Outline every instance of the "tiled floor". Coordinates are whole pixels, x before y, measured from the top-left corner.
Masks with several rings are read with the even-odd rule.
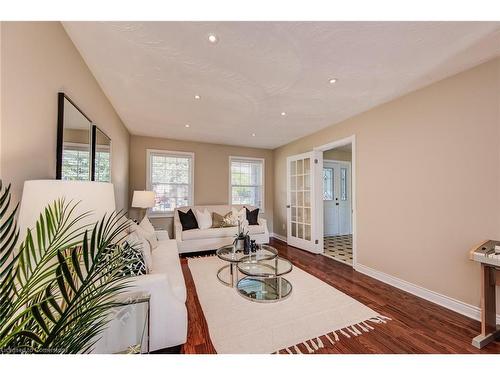
[[[352,246],[352,234],[348,234],[350,235],[331,236],[324,237],[324,255],[346,264],[352,265],[352,259],[353,255]]]

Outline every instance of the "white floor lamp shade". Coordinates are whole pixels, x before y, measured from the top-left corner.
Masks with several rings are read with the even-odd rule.
[[[20,240],[24,240],[27,229],[34,227],[39,216],[47,206],[60,198],[64,198],[67,203],[71,201],[75,202],[80,202],[74,212],[74,216],[91,211],[90,215],[79,223],[81,225],[93,224],[101,219],[104,215],[114,212],[116,208],[113,185],[109,183],[86,181],[41,180],[31,180],[24,183],[22,198],[19,211],[18,223],[20,231]]]

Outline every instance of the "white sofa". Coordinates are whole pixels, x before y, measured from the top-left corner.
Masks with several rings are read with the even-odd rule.
[[[178,254],[176,241],[168,239],[168,234],[157,232],[159,238],[158,247],[152,251],[153,265],[152,270],[149,274],[132,277],[130,286],[122,298],[126,298],[128,293],[133,295],[137,293],[141,294],[145,292],[150,294],[150,335],[149,339],[150,351],[157,350],[184,344],[187,338],[187,310],[185,305],[186,297],[186,288]],[[125,325],[112,321],[94,348],[93,353],[111,353],[120,351],[133,343],[135,326],[130,324]]]
[[[208,206],[192,206],[180,207],[174,211],[174,233],[178,248],[179,253],[187,253],[200,251],[213,250],[225,245],[232,244],[237,233],[237,227],[232,227],[201,229],[195,229],[183,231],[179,216],[178,211],[186,212],[191,208],[196,216],[196,210],[202,211],[206,208],[210,213],[215,212],[221,215],[227,214],[233,207],[239,210],[245,206],[240,205],[212,205]],[[248,228],[250,238],[260,244],[269,242],[269,233],[266,219],[258,217],[258,225],[249,225]],[[247,206],[251,211],[254,207]]]
[[[187,338],[187,310],[185,305],[186,297],[185,283],[175,240],[170,240],[166,232],[156,232],[159,240],[158,247],[152,251],[152,270],[150,274],[133,277],[130,291],[150,293],[150,351],[179,345],[185,343]],[[112,184],[106,183],[79,181],[47,180],[25,181],[18,219],[20,231],[20,241],[24,238],[28,228],[33,228],[40,214],[48,204],[59,198],[64,197],[66,201],[80,202],[74,211],[74,215],[91,212],[85,220],[79,221],[79,225],[92,224],[101,219],[104,214],[113,212],[115,208],[114,188]],[[112,332],[103,332],[104,338],[94,346],[93,353],[111,353],[123,348],[124,344],[133,339],[125,330],[135,327],[118,325],[119,335]]]
[[[188,319],[186,305],[186,287],[175,240],[169,239],[165,231],[164,237],[159,237],[158,247],[152,251],[153,264],[151,273],[144,275],[133,277],[133,281],[131,291],[146,291],[150,293],[150,351],[152,351],[184,344],[187,339],[187,331]]]

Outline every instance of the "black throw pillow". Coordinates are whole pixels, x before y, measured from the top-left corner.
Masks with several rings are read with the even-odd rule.
[[[246,209],[246,218],[249,223],[249,225],[258,225],[258,220],[259,208],[256,209],[252,211],[245,207]]]
[[[179,218],[182,225],[183,231],[194,229],[199,229],[198,225],[197,220],[194,213],[193,213],[192,209],[188,209],[190,210],[185,213],[181,211],[179,210],[178,209]]]

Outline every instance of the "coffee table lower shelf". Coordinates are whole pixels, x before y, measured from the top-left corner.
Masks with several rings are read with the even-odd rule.
[[[288,280],[280,276],[272,278],[264,277],[246,276],[238,281],[236,288],[239,294],[243,297],[251,301],[265,303],[281,301],[287,298],[292,293],[292,285]]]

